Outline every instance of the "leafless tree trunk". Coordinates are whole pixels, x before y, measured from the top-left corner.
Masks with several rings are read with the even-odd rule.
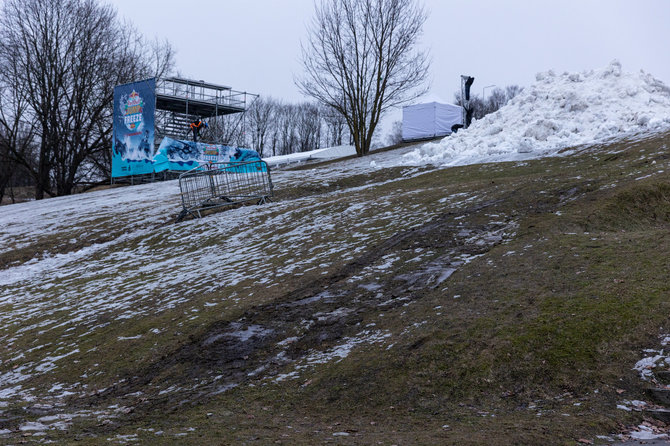
[[[315,18],[309,30],[309,39],[302,49],[302,62],[306,73],[295,81],[302,92],[340,113],[346,120],[359,156],[366,155],[369,151],[373,135],[382,114],[391,107],[400,105],[418,97],[426,91],[422,86],[426,80],[429,63],[426,54],[415,50],[427,13],[413,0],[325,0],[322,4],[316,6]]]
[[[295,123],[296,127],[297,147],[298,151],[303,152],[315,150],[320,147],[321,131],[321,118],[318,106],[310,103],[303,103],[298,105],[296,112],[297,118]]]
[[[297,116],[296,109],[296,105],[292,104],[281,104],[279,112],[277,115],[276,125],[278,126],[278,133],[279,139],[278,143],[279,155],[286,155],[296,152],[297,141],[296,132],[296,120]]]
[[[270,136],[273,114],[276,108],[275,102],[270,98],[266,99],[260,97],[254,100],[247,111],[248,116],[247,125],[248,134],[250,135],[251,148],[257,151],[261,157],[264,157],[264,152]]]
[[[281,103],[275,101],[275,104],[272,115],[271,120],[271,125],[269,134],[270,140],[270,144],[272,151],[272,156],[276,156],[280,154],[280,141],[280,126],[279,124],[282,112]]]
[[[11,187],[12,183],[18,181],[26,182],[26,178],[18,178],[19,175],[25,175],[34,170],[35,150],[35,125],[31,122],[25,120],[28,105],[23,92],[20,88],[14,89],[0,87],[0,203],[7,186]]]
[[[347,121],[338,111],[326,106],[321,106],[321,115],[324,122],[325,130],[323,137],[323,145],[326,147],[339,146],[343,144],[345,133],[345,129],[347,126]]]
[[[0,81],[5,88],[20,89],[28,105],[24,118],[36,125],[39,149],[34,168],[36,183],[35,198],[40,199],[46,195],[65,195],[73,192],[74,186],[80,182],[109,174],[110,167],[113,86],[119,84],[167,71],[172,63],[172,51],[167,44],[153,46],[153,53],[146,53],[147,45],[135,30],[120,22],[111,6],[92,0],[5,0],[0,17],[0,64],[9,68],[0,75]]]

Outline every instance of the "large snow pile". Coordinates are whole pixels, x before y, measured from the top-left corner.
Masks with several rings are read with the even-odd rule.
[[[670,129],[670,88],[647,73],[622,73],[621,64],[614,60],[607,68],[580,73],[565,73],[558,75],[551,71],[536,74],[536,82],[499,110],[473,123],[467,130],[463,130],[437,143],[429,143],[403,156],[403,164],[461,165],[482,162],[529,159],[555,154],[562,149]]]

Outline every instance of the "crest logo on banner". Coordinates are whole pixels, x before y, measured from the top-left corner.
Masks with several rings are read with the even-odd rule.
[[[124,121],[125,126],[131,131],[135,131],[139,127],[143,120],[143,114],[144,102],[141,96],[134,90],[133,90],[123,105]]]
[[[203,160],[206,161],[216,162],[219,161],[219,148],[215,145],[206,145],[203,152]]]
[[[112,177],[147,174],[153,172],[153,166],[151,160],[154,154],[155,112],[155,90],[156,86],[154,78],[152,78],[127,84],[114,86],[114,117],[112,147]]]

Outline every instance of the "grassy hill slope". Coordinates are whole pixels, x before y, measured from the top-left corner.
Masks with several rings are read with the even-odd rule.
[[[609,434],[640,421],[640,414],[616,408],[624,400],[645,399],[645,384],[631,367],[668,331],[670,248],[670,134],[635,141],[625,141],[560,158],[437,169],[401,167],[376,169],[360,159],[275,174],[277,202],[268,206],[239,208],[178,224],[171,223],[178,202],[176,184],[139,186],[9,207],[1,228],[0,275],[1,339],[5,345],[0,366],[0,427],[4,439],[89,444],[139,442],[171,444],[488,444],[575,444],[577,439]]]

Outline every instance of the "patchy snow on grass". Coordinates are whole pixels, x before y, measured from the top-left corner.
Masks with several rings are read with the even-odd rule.
[[[169,335],[173,327],[145,328],[141,336],[132,321],[177,308],[191,320],[216,311],[236,310],[253,294],[247,290],[265,289],[281,285],[285,279],[305,274],[325,274],[343,260],[349,260],[395,234],[423,224],[445,208],[466,208],[484,197],[467,192],[444,197],[426,204],[415,195],[405,206],[397,207],[397,198],[408,193],[394,183],[421,175],[435,167],[405,166],[394,170],[395,178],[379,180],[365,178],[360,186],[333,190],[314,197],[301,198],[255,207],[243,207],[178,224],[167,224],[180,209],[177,181],[104,190],[78,195],[3,207],[0,217],[0,255],[20,249],[35,250],[33,260],[17,260],[0,272],[0,342],[7,346],[6,360],[0,363],[0,401],[48,401],[59,405],[67,395],[92,393],[85,380],[95,377],[108,386],[104,360],[94,360],[91,369],[77,371],[76,361],[103,354],[106,348],[103,341],[94,347],[88,337],[111,335],[108,340],[125,342],[121,345],[154,343]],[[273,171],[273,181],[277,188],[292,187],[304,179],[325,188],[342,178],[365,175],[380,168],[397,167],[398,157],[416,150],[416,146],[308,171]],[[303,369],[348,357],[354,349],[365,344],[383,343],[391,334],[366,330],[325,351],[312,351],[287,374],[274,377],[276,381],[297,377]],[[498,243],[515,232],[517,223],[505,221],[506,216],[490,215],[496,226],[481,234],[465,228],[456,235],[477,246]],[[226,337],[237,342],[248,342],[274,333],[263,326],[238,324],[204,342],[214,342]],[[390,272],[402,258],[389,254],[368,267],[354,280],[371,293],[379,286],[368,277],[369,273],[381,276]],[[458,268],[479,256],[461,254],[435,265],[433,282],[442,283]],[[342,308],[313,315],[320,320],[339,319],[355,309]],[[65,363],[82,385],[60,384]],[[306,305],[333,297],[325,292],[290,304]],[[374,210],[369,197],[379,185],[392,186],[374,198]],[[276,344],[287,347],[295,338],[289,337]],[[177,392],[181,388],[167,386],[159,392]],[[430,252],[421,252],[421,256],[434,256]],[[174,327],[180,330],[185,318]],[[43,376],[53,374],[51,381]],[[80,349],[81,342],[90,342]]]
[[[657,368],[665,369],[670,363],[670,359],[663,349],[644,349],[643,353],[648,354],[653,353],[653,355],[644,357],[634,365],[633,370],[637,371],[641,379],[645,381],[649,381],[657,385],[657,381],[654,372]],[[623,435],[636,440],[651,440],[665,438],[669,438],[667,426],[663,428],[659,428],[646,422],[642,425]],[[642,411],[652,407],[659,407],[640,400],[622,400],[616,407],[621,410],[628,411]],[[670,335],[662,333],[659,337],[659,343],[662,347],[666,347],[670,341]]]
[[[429,207],[397,209],[386,196],[375,203],[375,214],[380,223],[371,224],[366,198],[357,196],[357,192],[420,174],[422,169],[408,168],[399,178],[359,186],[353,191],[333,191],[321,196],[317,203],[311,197],[257,207],[244,207],[175,225],[164,223],[179,212],[178,185],[175,181],[98,191],[73,196],[5,206],[0,217],[0,253],[39,244],[51,237],[84,243],[68,253],[53,242],[42,252],[35,252],[35,258],[0,270],[0,339],[15,356],[24,354],[13,369],[8,362],[0,364],[0,400],[15,398],[33,398],[19,384],[33,377],[58,371],[58,360],[79,351],[78,340],[93,336],[115,321],[139,318],[180,306],[197,318],[199,312],[219,304],[223,300],[240,300],[236,293],[227,293],[200,303],[189,304],[193,298],[244,284],[262,283],[268,288],[281,283],[283,277],[299,275],[311,270],[322,273],[332,266],[332,259],[349,258],[366,249],[369,243],[393,232],[423,222],[432,211]],[[360,172],[360,161],[353,160],[345,165],[308,172],[316,181],[328,182]],[[278,188],[293,184],[304,172],[274,172],[273,179]],[[84,237],[94,239],[109,232],[112,223],[115,239],[87,245]],[[263,333],[242,326],[236,336],[243,340]],[[115,334],[118,341],[137,340],[142,336],[136,332]],[[380,164],[390,165],[395,155],[377,154]],[[306,237],[312,240],[310,251],[304,253],[300,247]],[[359,235],[332,239],[331,231]],[[67,234],[86,228],[87,234],[67,238]],[[81,356],[87,356],[97,350],[87,349]],[[16,348],[27,340],[28,348]],[[273,266],[263,259],[272,259]]]
[[[338,362],[347,357],[358,346],[365,344],[385,343],[392,335],[388,332],[365,330],[352,337],[348,337],[344,338],[342,343],[332,348],[325,351],[312,351],[298,362],[293,370],[289,372],[275,376],[272,380],[274,382],[280,382],[289,379],[296,379],[300,377],[300,372],[320,364],[324,364],[330,362]]]
[[[622,410],[629,411],[639,411],[643,409],[649,405],[645,401],[637,400],[624,400],[619,404],[618,403],[617,408]]]
[[[640,376],[644,379],[650,378],[653,374],[652,370],[656,365],[661,360],[665,359],[665,356],[661,354],[657,354],[657,355],[646,357],[638,361],[632,369],[639,372]]]
[[[308,365],[323,364],[334,360],[339,361],[347,357],[356,346],[363,344],[384,343],[392,334],[379,331],[366,330],[353,337],[345,338],[343,343],[326,351],[322,352],[316,351],[309,354],[303,361]]]
[[[111,221],[122,216],[133,227],[149,227],[163,222],[166,214],[178,212],[178,183],[173,181],[159,184],[150,184],[104,190],[83,194],[15,204],[2,207],[3,211],[0,215],[0,254],[9,249],[15,249],[28,246],[34,238],[57,234],[69,233],[85,225],[94,231],[86,236],[105,233],[105,228],[87,224],[97,221]],[[150,207],[142,205],[146,196],[151,196],[155,203]]]
[[[660,432],[652,427],[644,425],[639,425],[637,431],[630,432],[630,437],[637,440],[648,440],[663,439],[668,438],[668,434]]]
[[[259,325],[250,325],[243,329],[241,324],[237,323],[232,323],[231,326],[235,331],[229,332],[224,334],[224,336],[235,338],[237,340],[242,343],[247,342],[253,337],[262,337],[267,336],[273,333],[273,330],[264,328]]]
[[[39,422],[29,422],[22,424],[19,428],[20,430],[24,432],[33,431],[44,431],[49,429],[50,428],[46,425]]]
[[[117,340],[122,341],[130,340],[134,340],[142,338],[142,335],[137,335],[135,336],[121,336],[117,337]]]

